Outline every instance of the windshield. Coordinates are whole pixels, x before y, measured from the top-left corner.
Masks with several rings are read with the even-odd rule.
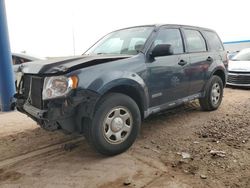
[[[116,31],[109,34],[104,37],[88,50],[85,54],[91,55],[106,54],[122,54],[135,55],[139,53],[142,50],[147,39],[151,33],[153,31],[154,27],[134,27],[136,28],[132,28]]]
[[[242,50],[239,52],[239,53],[234,56],[233,56],[232,60],[235,61],[250,61],[250,48]]]

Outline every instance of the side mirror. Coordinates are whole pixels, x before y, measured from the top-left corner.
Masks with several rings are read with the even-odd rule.
[[[155,46],[152,51],[150,55],[152,56],[150,57],[155,57],[164,56],[173,55],[173,50],[171,45],[169,44],[159,44]]]

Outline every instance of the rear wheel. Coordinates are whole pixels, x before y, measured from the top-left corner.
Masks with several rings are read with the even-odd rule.
[[[125,151],[132,145],[136,138],[138,134],[140,129],[141,119],[140,112],[138,107],[134,100],[127,96],[123,94],[117,93],[110,93],[102,98],[98,104],[94,115],[93,119],[88,121],[84,126],[85,130],[84,129],[87,139],[96,150],[100,153],[106,155],[115,155]]]
[[[199,100],[201,108],[204,110],[209,111],[216,110],[220,105],[222,100],[223,94],[223,84],[222,80],[219,76],[213,75],[208,82],[208,84],[205,90],[205,94],[204,98],[200,98]]]

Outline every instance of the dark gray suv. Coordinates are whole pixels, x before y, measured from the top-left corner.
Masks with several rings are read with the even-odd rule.
[[[154,113],[177,106],[188,101],[198,99],[203,110],[216,110],[221,103],[226,79],[228,62],[226,53],[219,37],[213,30],[198,27],[178,25],[147,25],[122,29],[111,33],[102,38],[81,56],[43,61],[37,61],[20,65],[17,80],[16,106],[19,111],[26,114],[34,120],[42,127],[48,130],[62,129],[71,132],[83,134],[98,152],[107,155],[113,155],[123,152],[133,144],[140,130],[141,121]]]

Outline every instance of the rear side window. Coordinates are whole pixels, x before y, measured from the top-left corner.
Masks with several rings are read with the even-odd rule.
[[[206,51],[206,44],[204,39],[200,32],[196,30],[186,29],[184,29],[185,37],[186,35],[187,46],[188,52],[201,52]]]
[[[154,47],[155,46],[159,44],[170,44],[172,46],[174,54],[178,54],[183,53],[183,44],[181,34],[179,29],[161,29],[159,32],[157,37],[154,43]]]
[[[210,47],[212,51],[219,51],[217,50],[221,51],[224,50],[223,46],[217,34],[213,32],[209,31],[205,31],[203,32],[209,44],[209,48]]]

